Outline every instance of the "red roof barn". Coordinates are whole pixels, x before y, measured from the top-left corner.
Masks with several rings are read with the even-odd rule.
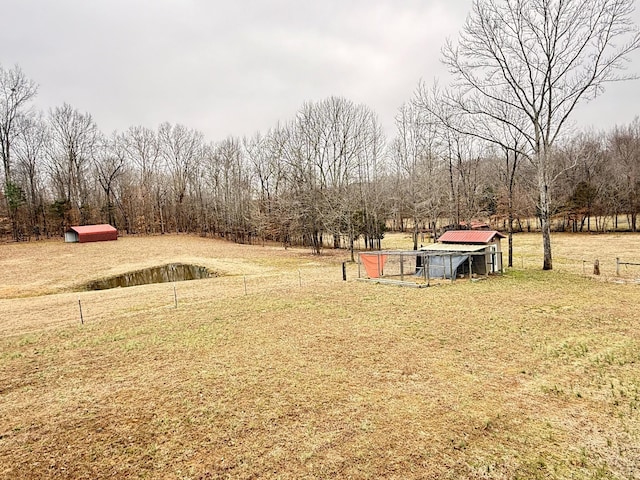
[[[108,224],[101,224],[99,225],[75,226],[70,228],[65,234],[65,242],[77,242],[82,243],[100,241],[117,240],[118,236],[118,232],[117,229]]]

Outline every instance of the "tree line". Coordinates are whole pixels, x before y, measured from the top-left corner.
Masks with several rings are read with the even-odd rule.
[[[1,231],[15,240],[61,235],[71,225],[107,222],[130,234],[181,232],[221,237],[237,242],[267,242],[307,246],[317,253],[326,245],[353,250],[359,240],[368,248],[379,248],[386,229],[411,230],[416,248],[425,235],[434,235],[445,225],[467,225],[479,218],[507,231],[541,229],[545,246],[545,268],[551,268],[550,230],[605,231],[623,227],[637,232],[640,206],[640,119],[605,132],[571,130],[568,119],[577,105],[596,96],[606,83],[626,78],[617,74],[626,62],[626,55],[640,46],[637,28],[629,22],[633,1],[597,0],[591,10],[575,0],[540,2],[532,6],[523,1],[477,0],[457,43],[446,44],[442,60],[449,66],[455,81],[444,89],[421,82],[409,100],[397,110],[395,135],[387,139],[374,110],[338,96],[303,104],[291,119],[250,137],[207,141],[201,132],[180,124],[163,123],[154,130],[140,125],[109,135],[101,132],[91,115],[66,104],[44,112],[36,109],[37,84],[18,67],[0,68],[0,155],[3,161],[0,218]]]

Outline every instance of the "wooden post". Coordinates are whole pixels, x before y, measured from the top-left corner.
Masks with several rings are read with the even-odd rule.
[[[594,275],[600,275],[600,268],[599,261],[597,258],[594,262]]]
[[[486,247],[484,251],[485,255],[484,254],[485,266],[485,276],[489,276],[488,275],[493,269],[493,255],[491,252],[490,247]]]
[[[486,247],[484,251],[485,251],[484,259],[485,263],[485,278],[488,278],[490,272],[493,268],[493,257],[490,251],[490,247]]]
[[[619,257],[616,257],[616,276],[618,276],[621,274],[619,273],[620,267],[620,262]]]
[[[455,280],[454,272],[453,271],[453,261],[452,259],[453,255],[451,254],[449,255],[450,271],[451,282],[452,284]],[[446,275],[446,272],[445,273]]]
[[[345,281],[347,280],[346,269],[346,262],[342,262],[342,277],[343,281]]]
[[[358,278],[361,278],[361,261],[360,254],[358,254]]]
[[[177,292],[176,287],[174,282],[173,288],[174,294],[174,303],[176,310],[178,307]]]
[[[401,281],[405,280],[404,279],[404,256],[401,252],[400,255],[400,271]]]
[[[78,299],[79,310],[80,316],[81,324],[84,324],[83,318],[83,314],[82,310],[81,301],[82,300]]]
[[[472,278],[472,255],[469,255],[468,259],[469,273],[469,280],[473,279]]]
[[[427,286],[430,286],[430,275],[429,268],[430,258],[428,254],[423,260],[423,265]]]

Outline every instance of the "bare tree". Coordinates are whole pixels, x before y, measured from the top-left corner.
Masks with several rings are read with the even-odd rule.
[[[456,225],[470,224],[471,220],[480,214],[482,210],[482,206],[480,202],[485,187],[480,180],[480,173],[485,145],[476,138],[451,128],[444,128],[441,133],[442,153],[446,163],[449,189],[449,212],[452,223]]]
[[[397,204],[410,216],[412,224],[413,249],[418,250],[419,233],[423,224],[427,228],[431,228],[437,219],[440,203],[441,181],[439,160],[437,156],[435,144],[437,139],[436,123],[427,116],[427,112],[411,104],[405,104],[400,107],[396,120],[397,136],[391,144],[391,154],[394,159],[397,178],[397,188],[394,195],[398,200]]]
[[[20,67],[16,66],[12,69],[6,70],[0,64],[0,156],[3,162],[4,184],[4,194],[7,204],[12,227],[13,238],[18,241],[18,227],[16,221],[17,208],[20,200],[20,188],[13,182],[12,173],[12,145],[18,133],[20,117],[28,113],[27,107],[28,103],[37,93],[37,85],[25,76]]]
[[[94,166],[98,182],[104,193],[106,205],[102,211],[109,224],[116,226],[115,217],[115,206],[116,202],[114,197],[116,189],[116,182],[124,173],[126,165],[126,153],[122,137],[114,133],[110,139],[103,139],[94,159]]]
[[[295,231],[296,220],[299,215],[300,207],[302,203],[297,195],[298,191],[303,190],[304,187],[297,183],[297,179],[305,178],[298,169],[301,157],[296,126],[292,121],[286,124],[279,125],[270,132],[268,145],[270,162],[277,171],[274,183],[270,189],[272,196],[270,222],[270,228],[276,240],[280,242],[286,248],[292,244],[293,237],[301,231]]]
[[[640,34],[631,19],[635,0],[544,0],[532,2],[527,0],[474,0],[472,11],[457,43],[448,42],[443,51],[444,61],[454,76],[458,88],[449,92],[447,101],[466,117],[507,123],[520,132],[526,140],[526,146],[521,151],[536,167],[544,255],[543,270],[553,268],[550,235],[550,196],[552,149],[578,104],[596,97],[607,83],[630,78],[620,72],[628,60],[627,55],[640,46]]]
[[[133,228],[137,231],[141,230],[147,233],[156,233],[156,222],[159,218],[161,210],[160,192],[162,188],[158,184],[158,178],[159,158],[160,154],[158,138],[155,132],[147,127],[135,126],[128,129],[121,137],[122,144],[127,157],[137,174],[136,190],[136,217]]]
[[[203,141],[203,135],[198,131],[190,129],[182,125],[172,125],[164,123],[159,126],[158,135],[160,150],[160,155],[171,176],[173,196],[175,211],[175,225],[176,231],[181,232],[189,231],[188,210],[185,206],[185,202],[194,178],[198,162],[202,159]]]
[[[286,140],[285,147],[282,152],[286,171],[286,179],[289,189],[285,197],[289,223],[289,241],[293,243],[294,236],[299,239],[298,243],[311,247],[315,254],[320,254],[322,246],[322,205],[323,201],[321,193],[322,186],[322,172],[318,172],[316,166],[320,148],[313,105],[307,102],[298,112],[295,120],[286,126]]]
[[[380,249],[386,228],[387,203],[386,196],[387,192],[383,188],[382,178],[386,167],[385,158],[386,140],[381,127],[374,112],[365,107],[365,118],[369,119],[363,124],[361,145],[364,147],[358,149],[357,158],[357,173],[355,179],[355,185],[350,186],[350,196],[353,200],[350,208],[354,210],[350,216],[351,220],[351,226],[349,235],[351,256],[351,261],[355,261],[354,254],[354,241],[362,235],[366,244],[371,249]]]
[[[363,168],[366,164],[373,165],[381,152],[382,134],[376,115],[364,105],[357,105],[343,97],[330,97],[319,102],[307,102],[299,110],[295,120],[287,128],[287,140],[281,154],[286,167],[286,177],[291,188],[290,192],[292,223],[302,239],[303,244],[311,246],[315,253],[320,253],[325,235],[332,235],[335,249],[347,242],[351,249],[356,239],[362,235],[368,220],[361,209],[362,203],[358,196],[362,190],[356,186],[364,173]]]
[[[283,241],[280,237],[282,216],[278,215],[278,200],[282,192],[284,176],[283,165],[280,161],[283,143],[279,141],[282,132],[279,127],[270,131],[264,136],[258,133],[248,139],[243,139],[243,146],[248,163],[251,169],[252,189],[255,193],[257,201],[252,216],[256,233],[263,241],[268,240]]]
[[[630,229],[634,232],[638,231],[637,217],[640,211],[640,117],[636,117],[632,123],[626,127],[616,127],[611,135],[608,142],[613,161],[621,179],[621,189],[624,199],[625,209],[629,218],[629,223]]]
[[[89,167],[95,156],[99,132],[97,127],[90,114],[84,114],[73,108],[67,103],[50,111],[49,119],[51,132],[51,141],[49,152],[56,189],[57,198],[67,203],[66,222],[86,224],[91,216],[89,200],[90,193],[90,174]]]
[[[575,231],[583,231],[586,224],[587,231],[592,231],[592,217],[597,214],[604,215],[604,204],[602,196],[606,190],[605,183],[611,183],[608,174],[610,170],[609,159],[606,154],[604,144],[604,135],[593,132],[587,132],[578,134],[560,143],[554,151],[555,163],[559,166],[558,170],[561,174],[554,189],[554,197],[557,196],[564,215],[560,228],[564,229],[568,227]],[[597,216],[595,221],[602,227],[602,223]]]
[[[215,152],[215,160],[218,165],[218,194],[221,205],[221,229],[225,237],[229,238],[236,242],[242,243],[251,242],[250,212],[251,184],[245,164],[244,152],[239,139],[230,137],[217,144]]]
[[[44,164],[44,157],[48,140],[48,133],[44,120],[39,116],[22,117],[18,135],[14,142],[14,149],[17,169],[17,175],[26,192],[26,200],[30,227],[37,240],[42,230],[46,230],[46,218],[44,206],[44,180],[43,176]]]

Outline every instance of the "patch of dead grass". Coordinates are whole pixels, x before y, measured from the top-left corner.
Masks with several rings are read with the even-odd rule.
[[[61,256],[67,247],[53,242],[17,248],[23,268],[13,267],[6,280],[23,298],[3,298],[0,309],[0,478],[586,478],[633,478],[639,476],[640,337],[636,312],[640,296],[637,286],[594,281],[566,271],[517,270],[483,282],[459,282],[426,289],[407,289],[341,280],[340,264],[348,255],[340,251],[314,258],[306,251],[236,245],[192,237],[173,236],[110,242],[103,256],[97,247],[90,256]],[[180,304],[174,309],[172,285],[159,284],[95,292],[68,293],[81,276],[104,275],[171,261],[198,263],[214,269],[226,264],[229,276],[176,284]],[[38,271],[41,280],[20,279],[24,270]],[[86,323],[79,325],[77,298],[82,300]],[[556,240],[557,253],[576,248]],[[126,265],[105,264],[106,259],[121,259]],[[349,264],[350,280],[358,270]]]

